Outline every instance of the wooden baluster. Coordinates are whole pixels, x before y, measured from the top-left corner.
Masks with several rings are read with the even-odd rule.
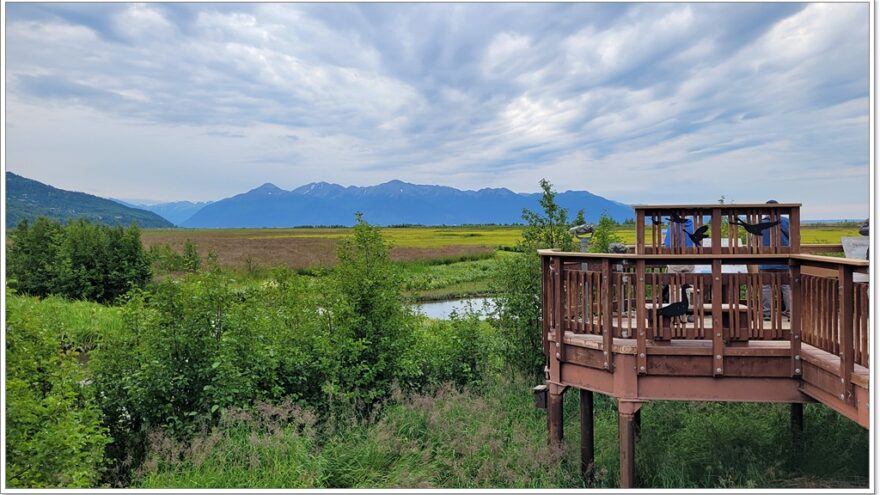
[[[840,372],[841,380],[841,399],[853,404],[855,397],[851,380],[854,369],[853,313],[853,271],[851,266],[839,266],[838,271],[839,297],[839,325],[841,354],[841,368]]]
[[[796,254],[800,253],[800,212],[799,207],[796,206],[791,208],[789,218],[789,222],[790,226],[789,230],[789,253]]]

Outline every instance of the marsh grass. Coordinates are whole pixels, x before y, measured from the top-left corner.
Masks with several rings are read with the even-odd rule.
[[[565,398],[565,449],[557,450],[547,444],[546,413],[533,407],[529,389],[532,384],[516,373],[494,372],[482,382],[462,389],[446,385],[426,394],[394,395],[378,418],[345,421],[327,437],[302,426],[302,420],[266,422],[262,417],[227,424],[195,440],[202,446],[212,442],[217,453],[196,463],[193,447],[174,464],[153,462],[142,470],[139,486],[150,488],[168,487],[183,488],[220,486],[366,488],[616,488],[619,475],[616,402],[605,396],[595,394],[596,467],[594,484],[588,485],[579,475],[579,447],[578,394],[571,390]],[[683,402],[649,402],[642,410],[642,432],[637,444],[637,486],[674,488],[865,487],[868,481],[868,433],[857,425],[820,405],[806,406],[806,431],[799,444],[790,434],[787,405]],[[168,458],[167,450],[153,448],[153,458]],[[253,445],[267,445],[255,454]],[[281,434],[285,442],[272,441]]]

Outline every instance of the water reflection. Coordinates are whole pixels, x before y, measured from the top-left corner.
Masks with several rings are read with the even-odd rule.
[[[468,308],[477,313],[483,318],[495,310],[494,298],[468,298],[463,299],[440,301],[434,301],[416,304],[415,307],[417,311],[433,319],[449,319],[449,316],[454,310],[460,314]]]

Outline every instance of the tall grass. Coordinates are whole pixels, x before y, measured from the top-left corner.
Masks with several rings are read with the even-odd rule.
[[[198,437],[190,447],[163,441],[152,452],[137,485],[146,488],[172,487],[179,488],[239,486],[270,488],[302,486],[344,488],[587,488],[616,487],[618,478],[617,421],[615,402],[606,396],[595,395],[596,474],[592,485],[579,475],[579,448],[578,393],[565,394],[565,449],[557,450],[548,445],[545,411],[534,409],[529,391],[531,383],[516,373],[494,372],[482,382],[461,389],[446,385],[431,393],[394,396],[379,419],[341,420],[343,427],[323,436],[310,426],[308,413],[300,410],[284,421],[279,414],[269,418],[258,411],[272,408],[260,405],[245,421],[240,410],[225,417],[238,418]],[[868,433],[820,404],[806,407],[806,431],[800,441],[790,435],[786,405],[764,404],[650,402],[642,410],[642,429],[637,445],[637,485],[668,488],[838,487],[868,486]],[[199,453],[205,444],[212,446],[209,458]]]

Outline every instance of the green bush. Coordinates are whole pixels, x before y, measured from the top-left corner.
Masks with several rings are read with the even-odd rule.
[[[352,237],[340,241],[338,249],[338,262],[331,278],[339,298],[328,307],[340,333],[344,336],[341,366],[347,371],[340,376],[339,387],[335,392],[361,407],[368,408],[388,395],[392,383],[397,376],[408,373],[401,358],[405,350],[412,346],[412,334],[416,321],[412,308],[403,297],[401,279],[397,268],[390,259],[388,245],[377,228],[370,225],[358,214]]]
[[[15,280],[15,289],[21,293],[44,297],[50,294],[62,295],[72,299],[83,299],[101,302],[112,302],[133,288],[142,287],[151,279],[150,262],[142,247],[139,228],[134,224],[128,228],[97,225],[83,219],[72,221],[64,226],[42,217],[31,226],[23,220],[11,235],[8,266],[9,276]]]
[[[488,370],[497,367],[502,344],[497,331],[493,325],[481,320],[478,313],[474,311],[451,314],[449,320],[435,320],[425,319],[415,332],[413,345],[404,352],[403,359],[407,364],[404,368],[410,374],[398,376],[399,381],[406,391],[429,392],[446,383],[458,386],[479,382]]]
[[[40,303],[29,298],[15,297],[7,294],[6,333],[6,481],[8,486],[18,488],[71,487],[95,487],[101,479],[105,445],[110,441],[103,426],[88,373],[79,361],[77,351],[62,352],[55,328],[45,319]]]

